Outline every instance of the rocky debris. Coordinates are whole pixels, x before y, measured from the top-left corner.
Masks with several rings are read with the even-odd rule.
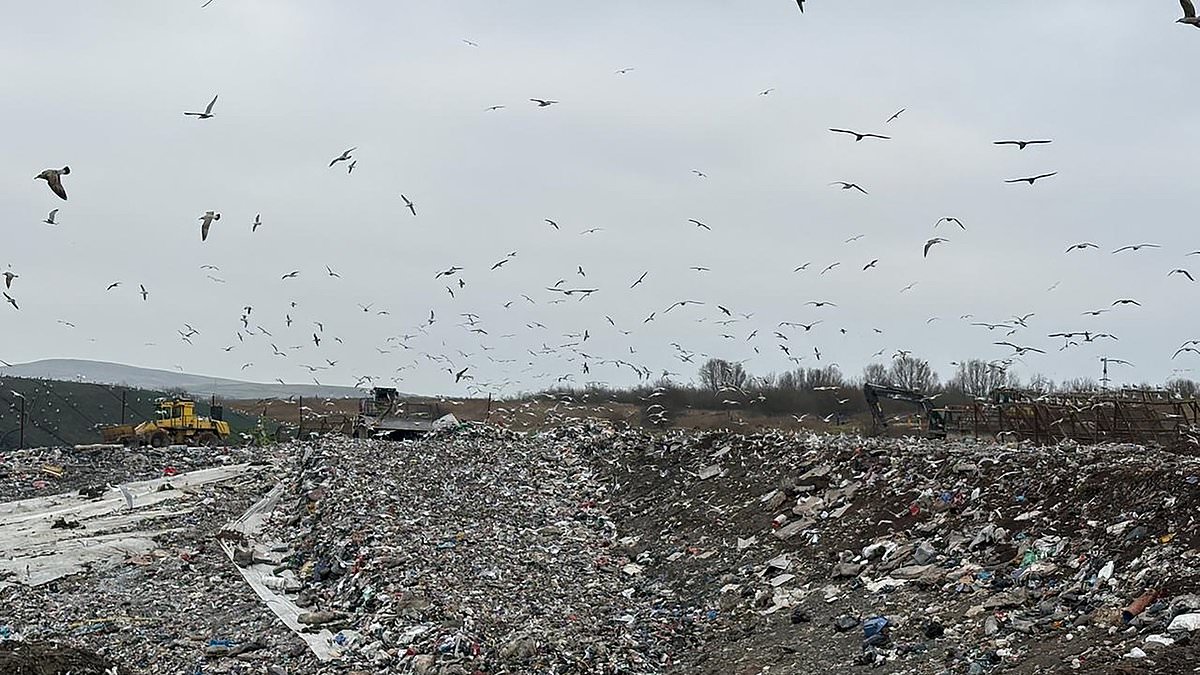
[[[74,675],[122,675],[126,672],[99,654],[85,650],[52,642],[32,642],[0,641],[0,673],[7,675],[60,675],[67,673]]]
[[[109,485],[152,479],[214,466],[254,462],[257,455],[257,449],[238,447],[195,447],[173,446],[165,448],[144,447],[133,449],[114,446],[80,446],[64,448],[40,448],[0,451],[0,502],[75,491],[82,499],[97,497],[107,491]]]
[[[23,584],[20,573],[7,588],[0,579],[0,673],[111,673],[82,669],[85,664],[44,659],[45,670],[9,670],[2,654],[49,641],[102,656],[107,667],[120,666],[120,673],[260,673],[278,660],[292,673],[316,672],[303,643],[278,623],[244,584],[215,539],[222,527],[270,489],[276,480],[276,471],[255,471],[236,480],[183,489],[173,498],[180,506],[152,520],[154,549],[116,562],[91,565],[84,571],[35,588]],[[253,458],[239,450],[208,454],[201,448],[193,458],[169,454],[158,456],[183,471],[227,464],[224,457],[264,460],[282,466],[291,460],[286,448],[266,448]],[[143,477],[162,478],[162,467],[133,470],[123,466],[118,457],[107,458],[85,466],[83,459],[66,460],[63,481],[70,481],[74,470],[86,471],[90,484],[105,484],[105,472],[111,470],[115,482]],[[0,489],[28,496],[26,474],[8,474],[19,486],[0,481]],[[21,458],[74,456],[72,450],[46,449],[22,452]],[[77,486],[57,485],[60,497],[67,505],[88,499],[77,496]],[[33,489],[32,496],[50,495],[49,488]],[[84,532],[102,534],[89,525]],[[1,454],[0,462],[11,462]]]
[[[0,590],[0,606],[14,609],[0,618],[25,640],[56,639],[101,652],[135,672],[273,673],[545,673],[750,675],[771,672],[991,673],[996,672],[1190,672],[1200,665],[1200,551],[1195,515],[1200,502],[1200,459],[1166,450],[1125,445],[1034,447],[973,441],[932,441],[782,433],[646,433],[585,420],[526,434],[472,425],[442,430],[420,441],[388,442],[331,438],[269,449],[274,474],[196,494],[197,510],[161,523],[179,531],[158,537],[159,552],[56,582],[56,588]],[[262,581],[303,608],[305,636],[329,635],[330,662],[320,662],[260,604],[217,544],[222,540],[242,551],[240,563],[270,572]],[[270,489],[278,477],[285,490],[256,542],[226,528]]]

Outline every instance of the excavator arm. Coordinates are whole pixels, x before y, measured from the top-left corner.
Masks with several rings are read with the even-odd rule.
[[[880,404],[880,399],[886,399],[907,402],[919,406],[928,421],[930,434],[939,437],[944,437],[946,432],[946,426],[944,417],[941,412],[934,407],[933,400],[919,392],[886,385],[870,383],[864,383],[863,390],[867,405],[871,412],[875,429],[879,431],[886,429],[888,425]]]

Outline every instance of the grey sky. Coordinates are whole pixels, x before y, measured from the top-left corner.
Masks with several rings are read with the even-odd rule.
[[[802,17],[791,1],[585,3],[464,1],[432,3],[215,0],[207,10],[188,2],[26,4],[9,9],[0,69],[7,88],[0,114],[7,130],[0,208],[8,233],[0,262],[20,275],[10,291],[22,310],[0,307],[5,328],[0,357],[11,362],[63,355],[257,380],[311,381],[304,364],[339,363],[315,375],[323,384],[352,384],[359,375],[397,376],[407,391],[466,393],[446,370],[469,367],[476,383],[529,391],[570,373],[573,384],[636,382],[633,371],[599,362],[616,358],[690,380],[704,354],[744,360],[755,374],[793,368],[771,335],[780,321],[825,321],[810,332],[788,331],[791,353],[857,374],[877,350],[912,349],[947,377],[954,359],[1007,357],[1011,350],[991,344],[1004,339],[1045,349],[1018,368],[1054,376],[1097,375],[1100,354],[1127,359],[1139,367],[1116,376],[1160,381],[1195,360],[1170,356],[1183,340],[1200,336],[1192,311],[1198,288],[1170,269],[1200,267],[1192,204],[1199,96],[1191,85],[1200,32],[1179,24],[1177,3],[810,0]],[[1121,341],[1059,351],[1047,333],[1086,330],[1115,333]],[[999,322],[1033,311],[1029,329],[1008,338],[957,318]],[[590,375],[570,350],[531,356],[587,329]],[[70,201],[60,202],[34,174],[65,164]],[[599,291],[582,302],[545,291],[558,280]],[[886,133],[895,140],[856,142],[827,131],[830,126]],[[243,305],[272,336],[235,337]],[[1020,151],[991,145],[1000,138],[1054,138],[1054,144]],[[466,268],[452,299],[435,273],[453,264]],[[1127,296],[1143,303],[1092,318],[1079,315]],[[197,218],[210,208],[224,215],[202,245]],[[353,145],[358,163],[353,175],[328,161]],[[211,121],[184,117],[216,95],[221,95]],[[1110,250],[1144,240],[1164,248],[1116,256]],[[724,327],[717,303],[754,317]],[[1003,179],[1060,171],[1032,188]],[[460,326],[464,312],[478,313],[485,337]],[[857,181],[870,196],[828,187],[833,180]],[[932,235],[950,238],[922,260],[921,245]],[[962,218],[969,230],[932,224],[948,214]],[[187,322],[201,331],[189,346],[176,334]],[[1086,239],[1102,249],[1064,254],[1066,247]],[[680,363],[671,341],[696,354],[695,364]],[[325,323],[321,348],[312,347],[313,321]],[[527,100],[536,96],[561,102],[541,110]],[[416,202],[417,218],[404,211],[401,192]],[[684,298],[708,304],[662,311]],[[488,268],[513,250],[518,255],[496,272]],[[808,300],[836,301],[838,308],[805,307]],[[60,207],[57,228],[39,222]],[[409,334],[407,350],[386,339]],[[432,308],[438,321],[419,333]]]

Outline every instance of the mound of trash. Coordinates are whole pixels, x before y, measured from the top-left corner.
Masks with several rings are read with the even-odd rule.
[[[328,630],[334,659],[391,672],[761,673],[881,668],[886,672],[986,672],[1017,667],[1031,671],[1193,663],[1192,632],[1200,627],[1197,513],[1200,460],[1159,449],[1122,445],[1039,448],[972,441],[935,441],[778,433],[650,433],[582,422],[528,435],[474,426],[439,432],[421,441],[394,443],[326,439],[312,448],[269,527],[271,537],[288,544],[275,569],[313,626]]]
[[[8,675],[123,675],[126,671],[122,670],[105,658],[93,652],[51,642],[22,642],[4,639],[0,644],[0,673]]]

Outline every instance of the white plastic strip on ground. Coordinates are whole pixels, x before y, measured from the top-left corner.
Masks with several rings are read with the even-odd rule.
[[[333,634],[327,629],[311,632],[299,620],[300,615],[306,612],[281,593],[276,592],[265,585],[264,578],[271,576],[273,565],[255,564],[248,567],[236,567],[242,576],[269,609],[290,629],[303,639],[317,658],[322,661],[333,660],[332,646]],[[254,546],[254,539],[261,531],[267,517],[274,509],[284,489],[283,483],[279,483],[240,517],[224,529],[244,534],[250,546]],[[221,544],[232,562],[234,557],[235,545],[221,538]],[[262,548],[255,547],[257,558]]]
[[[73,493],[41,497],[0,504],[0,588],[15,584],[37,586],[78,572],[95,563],[119,561],[131,556],[148,553],[157,547],[152,538],[169,530],[130,530],[140,523],[154,518],[188,512],[192,507],[177,501],[188,489],[235,478],[251,471],[251,464],[239,464],[208,469],[124,485],[133,504],[131,509],[121,488],[111,488],[98,499],[87,499]],[[51,526],[60,519],[81,525],[77,528],[56,529]],[[169,483],[174,489],[159,489]]]

